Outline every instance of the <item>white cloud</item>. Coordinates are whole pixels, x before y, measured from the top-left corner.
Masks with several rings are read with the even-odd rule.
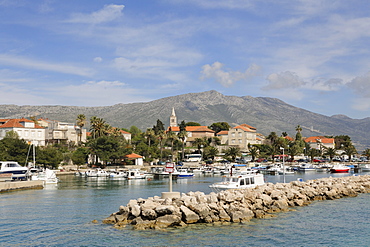
[[[351,81],[348,84],[347,82],[347,86],[351,89],[357,94],[365,98],[370,98],[370,72],[369,72],[364,75],[356,77]]]
[[[260,70],[259,66],[254,64],[252,65],[247,69],[243,72],[237,71],[230,71],[232,70],[227,71],[223,70],[223,64],[219,62],[216,62],[211,65],[207,64],[203,66],[202,65],[202,69],[201,73],[202,73],[201,79],[204,80],[209,78],[213,78],[214,79],[223,86],[225,87],[229,87],[233,86],[235,82],[243,80],[247,80],[257,75]]]
[[[94,12],[90,14],[86,14],[78,13],[73,15],[67,22],[74,23],[96,24],[108,22],[110,22],[122,16],[122,11],[124,7],[124,5],[119,5],[111,4],[109,5],[105,5],[104,8],[98,11]]]
[[[342,79],[336,78],[333,78],[329,79],[313,79],[308,83],[306,84],[305,88],[312,89],[310,90],[327,91],[336,91],[340,90],[343,86],[344,84]]]
[[[104,60],[100,57],[96,57],[92,60],[95,62],[99,63],[103,61]]]
[[[294,72],[286,71],[285,72],[277,73],[270,74],[267,78],[269,84],[262,89],[271,90],[276,90],[288,88],[298,88],[306,84],[303,80],[298,77]]]
[[[220,8],[225,9],[249,9],[253,7],[254,5],[254,1],[248,0],[200,0],[202,1],[196,0],[168,0],[169,3],[178,3],[192,5],[196,5],[203,8],[212,9]]]
[[[72,74],[82,76],[92,76],[93,72],[91,69],[68,64],[59,64],[41,61],[24,57],[10,55],[4,54],[0,54],[0,63],[7,66],[11,65],[12,66],[39,70],[50,71],[62,73],[67,74]]]

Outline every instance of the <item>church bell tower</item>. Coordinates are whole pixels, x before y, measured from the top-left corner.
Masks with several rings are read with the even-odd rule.
[[[170,117],[170,127],[175,127],[179,126],[177,124],[177,119],[174,108],[172,108],[172,113]]]

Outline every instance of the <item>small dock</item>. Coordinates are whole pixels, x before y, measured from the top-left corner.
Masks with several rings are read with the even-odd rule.
[[[17,190],[36,189],[43,189],[44,187],[43,181],[39,180],[35,180],[37,181],[8,181],[0,182],[0,193],[5,192],[13,191]]]

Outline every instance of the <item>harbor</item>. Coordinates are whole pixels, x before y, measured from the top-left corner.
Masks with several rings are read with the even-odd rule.
[[[0,201],[1,205],[0,218],[3,223],[0,227],[2,234],[2,244],[9,246],[83,246],[130,246],[134,245],[145,246],[194,246],[198,245],[215,246],[225,245],[225,240],[231,246],[248,244],[250,246],[283,246],[299,244],[309,246],[318,241],[327,246],[340,245],[344,240],[349,241],[345,234],[337,235],[338,231],[344,228],[351,233],[350,238],[355,246],[367,246],[360,244],[370,241],[368,234],[363,234],[370,230],[366,220],[370,209],[368,205],[369,194],[360,194],[356,197],[343,198],[338,200],[316,201],[305,207],[297,207],[292,211],[280,212],[278,217],[259,219],[253,219],[249,222],[237,223],[223,223],[218,225],[205,223],[201,224],[190,224],[184,228],[168,228],[164,231],[152,235],[145,231],[133,231],[129,227],[118,229],[100,222],[122,205],[126,205],[131,200],[156,196],[160,196],[163,191],[168,191],[168,178],[147,180],[143,179],[132,180],[117,178],[82,177],[73,175],[58,175],[61,181],[57,184],[49,184],[43,189],[18,191],[1,194]],[[173,181],[173,190],[182,193],[201,191],[206,194],[213,192],[209,185],[223,180],[221,175],[204,175],[198,174],[191,178],[182,178]],[[314,172],[298,173],[286,176],[287,184],[300,178],[304,181],[328,177],[339,178],[356,175],[369,175],[364,172],[360,173],[336,174]],[[283,183],[283,175],[265,175],[266,183]],[[16,221],[9,215],[18,213],[17,218],[23,221]],[[95,219],[99,223],[92,223]],[[348,222],[357,222],[349,225]]]

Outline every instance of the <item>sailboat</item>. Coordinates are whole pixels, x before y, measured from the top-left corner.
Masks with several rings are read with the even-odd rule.
[[[47,168],[46,169],[38,170],[35,172],[31,174],[31,180],[39,180],[44,181],[44,184],[57,184],[59,181],[59,179],[56,175],[54,171]],[[36,163],[35,160],[35,146],[36,145],[32,144],[33,150],[33,164],[32,164],[34,168]],[[27,157],[28,159],[28,156]]]

